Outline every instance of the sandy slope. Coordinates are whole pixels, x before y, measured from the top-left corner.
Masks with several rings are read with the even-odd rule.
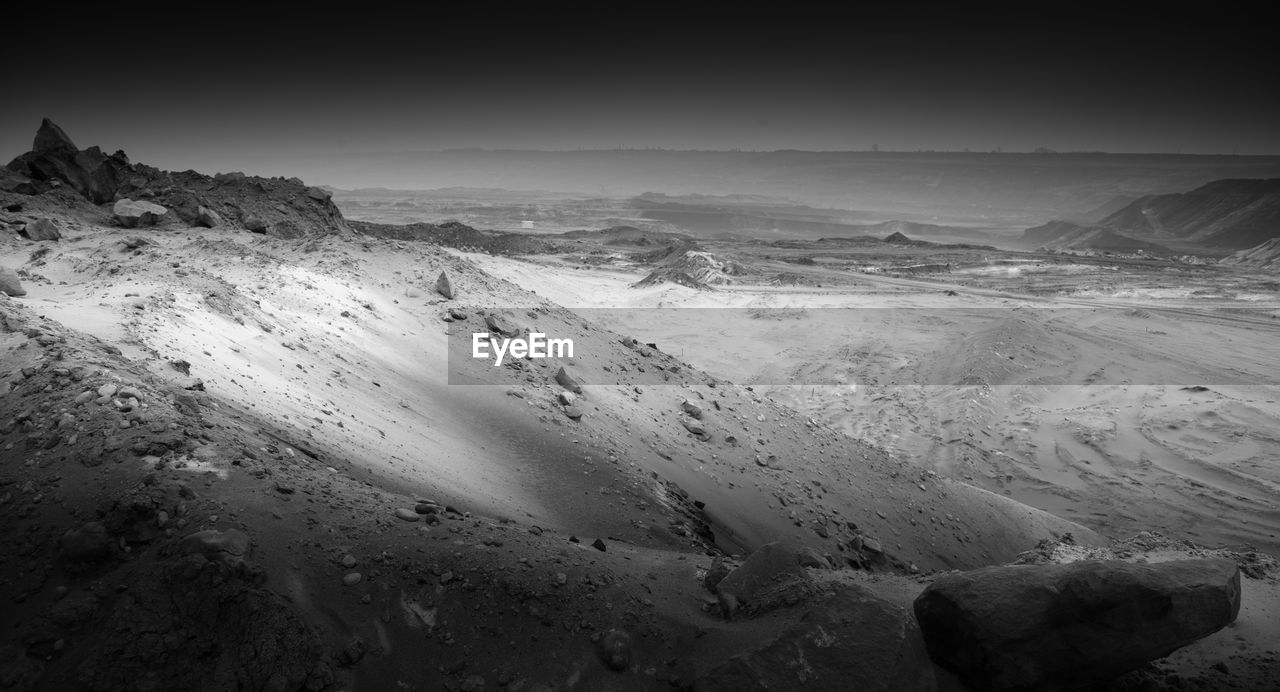
[[[27,559],[45,566],[38,581],[6,572],[7,595],[21,584],[21,604],[1,621],[8,633],[54,606],[59,584],[78,597],[100,580],[120,584],[165,554],[183,532],[148,530],[136,545],[140,560],[121,558],[87,575],[64,571],[57,559],[57,536],[92,515],[62,508],[113,506],[150,484],[192,483],[197,497],[182,506],[182,528],[242,528],[254,538],[253,558],[268,574],[267,587],[301,611],[328,651],[340,651],[358,639],[369,653],[360,663],[333,663],[339,683],[367,689],[494,686],[503,680],[522,689],[647,689],[682,683],[770,632],[767,623],[732,625],[714,617],[698,579],[716,552],[744,552],[773,539],[810,544],[842,566],[856,534],[877,539],[885,550],[877,570],[905,574],[1007,561],[1045,539],[1069,533],[1082,545],[1106,543],[1089,529],[965,482],[957,466],[908,459],[840,433],[841,419],[827,404],[807,412],[776,404],[762,388],[748,389],[678,363],[666,338],[657,351],[623,345],[618,334],[545,300],[571,290],[583,300],[614,296],[644,304],[703,300],[787,305],[786,294],[691,294],[671,286],[632,291],[618,277],[566,274],[414,245],[346,237],[284,241],[243,233],[175,229],[133,232],[85,226],[36,257],[33,244],[6,238],[3,256],[23,268],[29,296],[3,302],[5,316],[25,327],[3,333],[4,418],[34,405],[42,426],[47,412],[70,411],[84,435],[33,455],[13,442],[5,448],[6,545],[13,552],[33,543],[14,531],[20,517],[44,528]],[[202,414],[176,420],[184,450],[139,458],[117,449],[120,462],[81,468],[117,434],[93,409],[71,402],[81,387],[134,382],[155,411],[169,411],[190,380],[171,365],[183,360],[204,384]],[[496,374],[485,364],[448,357],[462,343],[446,336],[483,328],[482,312],[579,340],[579,356],[568,362],[523,361]],[[626,627],[636,638],[631,669],[622,677],[599,664],[594,641],[609,627]],[[557,404],[553,372],[562,364],[587,385],[576,422]],[[400,521],[391,512],[426,496],[459,509],[437,525]],[[84,632],[69,637],[68,654],[47,664],[67,687],[96,639]],[[700,405],[706,436],[692,435],[680,404],[687,399]],[[80,386],[55,373],[55,347],[64,365],[83,363],[88,376]],[[443,268],[460,294],[447,305],[429,290]],[[449,385],[450,363],[464,374],[497,382],[490,386]],[[917,434],[900,418],[882,426],[907,441]],[[34,333],[57,334],[63,346],[38,346]],[[131,251],[116,241],[136,235],[152,243]],[[885,301],[910,300],[909,289],[895,284]],[[448,305],[468,313],[460,322],[442,320]],[[344,586],[341,577],[355,569],[364,575],[356,586]],[[698,535],[705,522],[715,532],[715,545]],[[617,324],[640,337],[643,325]],[[102,599],[109,610],[123,595]]]
[[[676,286],[627,288],[633,276],[598,270],[567,270],[546,263],[478,256],[471,258],[492,273],[509,278],[587,314],[600,315],[616,329],[665,344],[707,371],[744,382],[810,384],[757,388],[807,416],[900,455],[919,467],[964,480],[1119,537],[1153,527],[1212,545],[1255,545],[1280,555],[1280,452],[1274,432],[1280,428],[1280,393],[1274,366],[1280,323],[1268,317],[1269,304],[1209,301],[1190,293],[1112,290],[1105,295],[1051,299],[959,287],[960,296],[944,296],[945,284],[867,276],[850,288],[814,289],[738,286],[712,292]]]

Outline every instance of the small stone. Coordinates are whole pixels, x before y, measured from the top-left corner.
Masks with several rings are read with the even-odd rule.
[[[98,397],[111,397],[118,391],[118,387],[115,384],[109,383],[101,386],[97,391]]]
[[[355,567],[358,563],[357,559],[351,554],[347,554],[342,558],[341,562],[342,566],[349,569]]]
[[[592,543],[592,547],[593,547],[602,552],[606,551],[607,547],[603,540],[598,538]]]
[[[358,572],[350,572],[342,577],[343,584],[347,586],[354,586],[362,581],[362,574]]]
[[[414,522],[419,521],[420,518],[418,514],[413,510],[405,508],[398,508],[394,511],[396,517],[407,522]]]

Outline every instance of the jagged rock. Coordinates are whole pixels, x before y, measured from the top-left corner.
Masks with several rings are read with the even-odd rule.
[[[57,223],[50,219],[41,217],[37,219],[33,222],[26,225],[23,234],[29,239],[33,241],[58,240],[61,236],[61,232]]]
[[[568,391],[563,391],[558,393],[558,401],[563,405],[573,405],[577,399],[576,395]]]
[[[33,151],[41,153],[50,152],[79,151],[67,134],[57,125],[48,118],[43,118],[33,142]]]
[[[695,681],[695,692],[737,692],[743,690],[802,691],[928,691],[937,689],[937,683],[919,631],[909,612],[875,596],[860,587],[848,586],[816,603],[797,622],[763,645],[732,658]]]
[[[810,580],[806,568],[813,567],[827,569],[831,566],[816,550],[803,546],[774,542],[762,546],[754,552],[737,568],[724,577],[717,585],[717,592],[731,595],[745,605],[767,590],[774,589],[787,582]]]
[[[26,296],[26,291],[22,286],[19,277],[15,271],[6,266],[0,265],[0,291],[9,296],[13,297]]]
[[[568,373],[562,365],[557,371],[555,375],[556,382],[569,391],[579,395],[583,393],[582,387],[578,380]]]
[[[43,189],[48,189],[56,182],[65,183],[96,205],[112,200],[122,181],[131,177],[129,162],[121,153],[108,157],[97,147],[79,151],[67,135],[55,124],[45,117],[36,135],[32,151],[15,158],[7,167],[11,170],[43,185]]]
[[[695,403],[687,399],[682,402],[682,409],[691,416],[696,419],[700,419],[702,415],[702,408]]]
[[[234,172],[220,173],[216,174],[213,178],[216,182],[223,183],[229,183],[243,180],[247,177],[243,172],[235,171]]]
[[[447,299],[454,299],[454,290],[446,273],[442,271],[437,280],[435,287],[435,291]]]
[[[223,223],[221,217],[213,210],[202,205],[197,207],[195,222],[197,225],[209,228],[214,228],[219,226]]]
[[[987,568],[943,576],[923,591],[913,605],[933,661],[954,672],[975,690],[1069,689],[1111,679],[1221,629],[1236,619],[1240,605],[1240,571],[1233,561],[1202,559],[1137,565],[1120,561],[1083,561],[1062,565],[1023,565]]]
[[[167,213],[167,209],[160,205],[144,201],[136,201],[126,198],[118,201],[113,205],[113,214],[117,222],[125,228],[130,228],[155,225],[162,216]]]
[[[582,410],[576,406],[571,405],[563,407],[564,412],[566,416],[573,420],[579,420],[583,414]]]

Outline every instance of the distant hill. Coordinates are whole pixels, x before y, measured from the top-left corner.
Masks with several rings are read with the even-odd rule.
[[[524,151],[457,150],[436,152],[400,152],[393,154],[347,154],[313,158],[299,171],[343,188],[381,186],[424,190],[460,186],[587,193],[594,196],[629,197],[646,193],[772,196],[816,207],[874,211],[876,221],[887,218],[960,219],[997,225],[996,221],[1030,225],[1033,219],[1066,218],[1093,210],[1119,196],[1137,197],[1194,188],[1214,180],[1229,178],[1267,178],[1280,176],[1280,156],[1206,156],[1150,154],[1042,154],[938,152],[684,151],[658,150]]]
[[[1280,234],[1280,178],[1266,179],[1229,179],[1215,181],[1185,193],[1153,195],[1140,198],[1103,219],[1098,225],[1138,238],[1211,248],[1247,249]]]
[[[1081,225],[1065,221],[1052,221],[1046,224],[1027,230],[1023,237],[1023,244],[1036,249],[1081,251],[1090,250],[1131,253],[1141,251],[1149,253],[1167,254],[1169,249],[1156,243],[1127,236],[1106,227]]]
[[[1280,237],[1274,237],[1255,247],[1237,252],[1230,256],[1220,260],[1220,264],[1252,269],[1280,272]]]

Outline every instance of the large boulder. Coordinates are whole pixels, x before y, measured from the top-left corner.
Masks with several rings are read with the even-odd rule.
[[[149,202],[132,200],[125,198],[116,202],[113,207],[113,213],[116,220],[122,227],[131,228],[155,225],[162,216],[167,213],[167,209],[160,205]]]
[[[22,286],[18,275],[14,270],[6,266],[0,265],[0,292],[12,297],[25,296],[26,292]]]
[[[794,624],[763,645],[733,658],[699,678],[694,685],[696,692],[737,692],[742,690],[801,691],[924,691],[937,689],[937,683],[918,628],[908,611],[874,596],[860,587],[849,586],[817,602]]]
[[[27,238],[34,241],[57,240],[61,237],[61,233],[58,224],[52,220],[47,218],[41,217],[30,223],[24,228],[23,233]]]
[[[1240,569],[1231,561],[1203,559],[1144,564],[1115,561],[1083,561],[1062,565],[992,567],[944,576],[928,587],[913,603],[932,660],[954,672],[975,690],[1041,690],[1070,689],[1116,677],[1223,628],[1237,617],[1240,605]]]
[[[808,580],[808,568],[830,569],[830,565],[825,558],[812,548],[780,542],[774,542],[763,545],[750,555],[742,564],[727,575],[717,584],[716,592],[734,598],[738,604],[746,605],[756,600],[765,592],[775,590],[791,582]]]

